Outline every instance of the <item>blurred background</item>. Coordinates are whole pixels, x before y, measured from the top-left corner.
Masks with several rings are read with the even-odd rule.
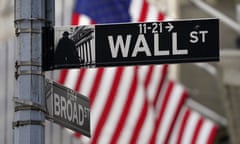
[[[225,144],[239,144],[240,142],[240,88],[240,66],[239,62],[240,56],[240,0],[165,0],[149,0],[150,3],[165,11],[168,18],[171,19],[195,19],[216,17],[220,19],[220,62],[212,63],[203,63],[170,65],[169,78],[179,82],[186,86],[186,87],[190,93],[191,100],[188,101],[188,105],[197,111],[216,122],[220,125],[220,130],[214,143]],[[14,105],[12,99],[14,95],[14,85],[15,79],[14,75],[15,69],[14,67],[16,50],[14,48],[16,44],[14,40],[15,35],[14,22],[14,0],[0,0],[0,134],[0,143],[5,144],[12,144],[12,122],[14,111]],[[78,139],[74,137],[71,133],[67,131],[63,128],[53,123],[46,121],[46,144],[75,144],[79,143]],[[56,3],[56,9],[55,22],[56,26],[70,25],[71,20],[72,8],[74,4],[74,0],[58,0]],[[58,76],[58,70],[52,73],[48,72],[47,74],[56,79]]]

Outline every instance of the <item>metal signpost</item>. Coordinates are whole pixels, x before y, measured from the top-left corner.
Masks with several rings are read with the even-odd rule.
[[[46,84],[45,87],[46,91],[47,109],[47,118],[65,127],[80,133],[86,136],[90,137],[90,108],[89,99],[86,97],[80,94],[73,91],[73,90],[58,84],[55,82],[51,82],[50,80],[46,80]]]
[[[16,65],[16,87],[14,100],[15,102],[15,112],[13,124],[13,144],[45,144],[45,130],[44,126],[45,120],[45,107],[44,84],[45,78],[44,73],[42,69],[42,42],[42,29],[45,25],[47,20],[45,16],[45,0],[15,0],[15,23],[17,46]]]
[[[219,19],[201,19],[199,20],[169,21],[163,22],[133,23],[117,24],[82,26],[75,26],[55,27],[54,33],[55,43],[55,49],[51,49],[48,53],[53,55],[45,57],[44,61],[49,64],[49,62],[53,65],[43,68],[46,70],[65,68],[98,67],[134,65],[153,64],[183,63],[190,62],[216,61],[219,60]]]

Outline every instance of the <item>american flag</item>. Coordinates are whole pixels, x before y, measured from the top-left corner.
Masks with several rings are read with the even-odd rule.
[[[75,136],[85,143],[100,144],[113,144],[117,143],[122,144],[161,144],[165,143],[178,144],[192,144],[196,143],[203,144],[212,144],[218,129],[216,124],[205,118],[195,111],[185,105],[188,95],[183,86],[167,78],[168,65],[149,65],[147,66],[141,66],[89,69],[83,69],[61,70],[58,82],[83,94],[90,98],[91,114],[91,138],[87,138],[78,133],[74,133]],[[104,23],[147,21],[163,20],[165,16],[163,12],[159,12],[155,7],[149,4],[147,0],[77,0],[75,4],[75,8],[73,12],[72,21],[73,25]]]

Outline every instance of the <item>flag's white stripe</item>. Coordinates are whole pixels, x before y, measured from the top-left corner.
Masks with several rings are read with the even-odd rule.
[[[160,83],[160,79],[164,78],[163,77],[163,73],[162,72],[163,66],[154,66],[153,70],[153,74],[152,74],[150,82],[147,90],[148,94],[148,97],[151,102],[153,102],[154,99],[156,95],[157,91],[158,88]]]
[[[211,131],[214,126],[214,125],[211,121],[207,120],[204,121],[199,134],[197,140],[197,144],[207,144],[208,138],[209,140],[210,133]]]
[[[130,143],[130,140],[133,133],[135,127],[137,123],[138,118],[141,112],[140,110],[141,110],[144,105],[144,91],[143,86],[138,84],[137,87],[133,102],[128,115],[126,122],[119,138],[118,144],[126,144]]]
[[[80,90],[79,88],[79,93],[84,94],[82,95],[88,96],[90,95],[90,91],[92,90],[93,83],[95,82],[94,79],[95,81],[97,69],[87,69],[87,70],[84,75],[81,85]]]
[[[154,128],[155,116],[154,110],[152,106],[149,106],[148,109],[147,115],[145,121],[141,130],[140,131],[140,135],[139,135],[137,143],[142,144],[147,144],[149,141],[151,137],[151,132],[152,132]]]
[[[176,122],[174,126],[173,131],[170,137],[169,144],[175,144],[177,143],[177,139],[179,134],[180,128],[185,114],[187,110],[187,109],[186,107],[182,107],[180,112],[177,118]]]
[[[65,80],[64,85],[69,88],[74,89],[75,85],[76,84],[79,72],[79,70],[77,69],[70,69],[72,70],[68,70],[68,73]]]
[[[111,109],[106,121],[102,131],[98,142],[101,143],[106,143],[104,144],[110,143],[110,141],[117,125],[123,109],[124,109],[123,107],[126,102],[127,97],[129,92],[129,90],[131,87],[131,82],[133,81],[134,75],[134,67],[125,67],[123,73],[122,78],[118,86],[114,101],[111,103],[113,103],[111,108],[110,106],[109,109]]]
[[[149,5],[149,7],[146,18],[146,21],[151,22],[152,21],[153,22],[157,20],[158,20],[158,16],[159,12],[158,12],[156,7],[152,5]]]
[[[191,111],[189,118],[187,122],[187,125],[186,125],[182,139],[182,142],[180,143],[186,144],[190,144],[195,130],[198,122],[200,118],[200,115],[198,113]]]
[[[108,95],[114,79],[116,77],[114,77],[116,72],[116,68],[106,68],[104,72],[102,78],[102,82],[101,80],[100,86],[98,90],[97,94],[95,98],[95,102],[92,104],[91,111],[91,130],[94,135],[95,129],[101,116],[101,114],[103,110]]]
[[[80,16],[79,14],[78,24],[81,25],[87,25],[91,24],[91,20],[88,16],[81,14]]]
[[[166,138],[167,134],[174,119],[173,119],[175,114],[177,110],[177,105],[178,107],[180,100],[181,102],[181,95],[183,92],[183,88],[178,84],[174,84],[173,88],[170,95],[169,100],[166,106],[167,107],[161,107],[166,110],[165,111],[162,118],[162,121],[158,130],[157,141],[157,143],[164,143],[164,141]]]
[[[137,22],[139,19],[141,13],[143,2],[145,0],[132,0],[130,6],[129,12],[131,16],[133,22]]]
[[[139,78],[138,76],[139,80],[139,84],[140,83],[144,84],[146,76],[150,66],[140,66],[139,68],[138,66],[138,70]]]

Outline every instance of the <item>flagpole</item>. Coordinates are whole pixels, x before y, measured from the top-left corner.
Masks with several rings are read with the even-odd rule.
[[[16,87],[14,100],[15,104],[15,112],[13,124],[13,144],[44,144],[45,142],[45,97],[44,91],[45,75],[42,69],[42,27],[45,26],[47,20],[46,19],[46,0],[15,0],[15,27],[17,43],[16,68]]]

